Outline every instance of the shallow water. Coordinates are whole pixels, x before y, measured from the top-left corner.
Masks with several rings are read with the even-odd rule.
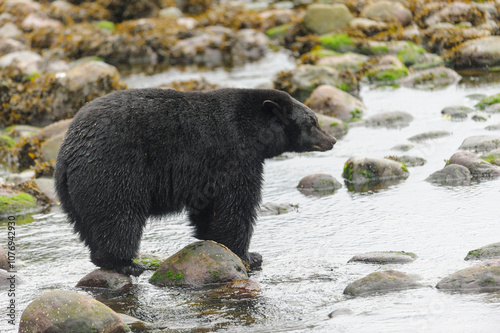
[[[500,115],[494,115],[486,122],[452,122],[443,118],[439,112],[447,105],[473,105],[477,102],[465,96],[474,93],[491,94],[500,92],[499,78],[484,80],[472,76],[457,86],[431,91],[405,89],[375,89],[364,87],[359,94],[368,108],[367,117],[380,112],[400,110],[411,113],[415,118],[408,128],[400,129],[383,129],[351,128],[330,153],[289,154],[285,159],[268,160],[266,164],[263,202],[299,204],[298,211],[258,219],[250,250],[261,253],[265,259],[262,269],[251,276],[261,284],[262,290],[258,296],[250,299],[214,299],[205,291],[155,287],[146,282],[152,273],[148,272],[136,279],[134,288],[126,294],[95,292],[90,294],[115,309],[151,323],[148,332],[400,332],[496,332],[500,324],[500,294],[448,294],[433,288],[442,277],[473,264],[463,260],[468,251],[500,240],[497,204],[500,198],[500,180],[487,181],[466,186],[450,187],[436,186],[423,181],[429,174],[443,167],[445,162],[469,135],[497,135],[484,129],[487,125],[500,123]],[[17,225],[18,258],[24,261],[18,275],[25,282],[18,285],[18,317],[31,300],[49,290],[56,289],[82,291],[74,287],[78,280],[95,268],[88,260],[88,252],[73,234],[63,214],[56,212],[46,215],[35,215],[35,222]],[[306,197],[295,189],[301,177],[318,172],[328,173],[340,180],[344,163],[350,156],[382,157],[401,153],[389,150],[395,145],[405,143],[413,135],[436,129],[451,131],[453,136],[418,143],[406,154],[424,157],[429,162],[421,167],[409,168],[410,176],[406,181],[383,190],[361,193],[349,192],[345,186],[332,195],[324,197]],[[195,240],[183,214],[148,223],[143,239],[141,252],[171,255]],[[355,298],[343,296],[343,291],[347,284],[372,272],[393,269],[420,276],[425,288]],[[222,70],[202,73],[208,81],[238,87],[254,87],[269,80],[276,71],[293,67],[293,62],[281,54],[271,54],[266,61],[228,72]],[[376,250],[414,251],[419,257],[414,263],[400,265],[346,264],[353,255]],[[137,75],[127,78],[130,87],[145,87],[200,75],[175,71],[150,77]],[[353,313],[330,318],[328,314],[337,309],[350,309]],[[0,331],[10,331],[2,317]],[[2,291],[1,304],[6,296]]]

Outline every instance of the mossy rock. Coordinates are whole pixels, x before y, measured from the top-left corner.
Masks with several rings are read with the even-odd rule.
[[[292,27],[288,24],[282,24],[284,25],[277,26],[269,29],[265,32],[266,36],[270,38],[271,39],[278,39],[283,38],[290,29]]]
[[[17,192],[6,188],[0,188],[0,216],[17,215],[22,215],[33,212],[38,210],[35,198],[29,194],[21,192]]]
[[[469,150],[473,151],[478,152],[490,151],[495,149],[500,148],[500,136],[473,136],[465,138],[459,149],[465,150]]]
[[[500,258],[500,243],[495,243],[482,247],[481,248],[469,251],[467,255],[464,260],[490,259],[496,258]]]
[[[137,258],[133,259],[134,262],[140,264],[149,270],[155,270],[162,264],[165,259],[166,258],[158,255],[150,254],[139,254]]]
[[[386,158],[403,163],[408,167],[424,166],[427,161],[424,158],[416,156],[404,155],[400,156],[388,156],[384,158]]]
[[[10,136],[4,135],[0,135],[0,150],[2,149],[9,148],[13,148],[15,145],[16,141],[12,138]]]
[[[445,291],[468,293],[497,292],[500,291],[500,259],[493,259],[482,264],[467,268],[456,272],[442,279],[436,286],[436,288]]]
[[[88,296],[79,294],[71,291],[55,290],[46,293],[32,301],[26,308],[21,317],[19,328],[19,333],[44,332],[109,332],[115,333],[130,332],[129,328],[123,321],[118,314],[105,305],[95,300]]]
[[[363,121],[363,124],[369,127],[376,127],[397,128],[401,128],[409,126],[410,122],[415,118],[410,114],[406,112],[400,111],[391,111],[389,112],[385,112],[371,116]]]
[[[324,196],[332,194],[337,190],[342,187],[341,183],[332,176],[327,174],[318,173],[318,174],[309,175],[301,179],[297,187],[300,192],[306,195],[320,196]]]
[[[500,149],[495,149],[495,150],[488,152],[480,156],[480,158],[487,162],[492,164],[495,165],[500,166]]]
[[[475,107],[481,110],[485,110],[486,109],[490,106],[495,104],[500,103],[500,93],[497,93],[499,94],[489,96],[482,99],[475,105]]]
[[[382,57],[373,59],[369,61],[365,64],[364,76],[372,83],[383,84],[393,84],[405,77],[409,74],[407,67],[397,58],[391,55],[387,55]]]
[[[320,42],[322,47],[331,50],[342,53],[357,51],[353,41],[349,35],[340,33],[341,34],[332,34],[324,35],[320,36]]]
[[[414,277],[412,277],[405,273],[392,270],[376,272],[370,274],[365,277],[351,283],[344,289],[344,294],[353,296],[357,296],[381,292],[398,291],[421,287]]]
[[[247,271],[241,259],[232,252],[226,247],[213,241],[200,241],[187,246],[164,261],[150,279],[150,283],[160,287],[171,286],[181,286],[198,287],[206,285],[226,283],[243,279],[248,279]]]

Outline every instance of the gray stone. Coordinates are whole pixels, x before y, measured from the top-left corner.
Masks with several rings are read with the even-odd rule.
[[[179,8],[175,7],[166,7],[168,8],[163,8],[159,13],[159,17],[164,18],[169,18],[167,19],[174,18],[178,18],[183,16],[183,14],[181,10]]]
[[[457,292],[470,293],[495,292],[500,290],[500,259],[494,259],[478,265],[458,271],[442,279],[435,287],[441,290]]]
[[[346,134],[347,134],[348,130],[348,126],[345,122],[338,118],[316,113],[317,119],[318,117],[318,122],[321,128],[332,135],[337,138],[341,137]]]
[[[353,262],[357,262],[379,264],[400,264],[409,263],[415,261],[417,257],[414,253],[401,251],[378,251],[376,252],[370,252],[363,254],[357,255],[350,259],[347,263]]]
[[[399,151],[404,152],[406,152],[414,148],[415,147],[411,144],[400,144],[391,148],[391,150]]]
[[[413,19],[411,11],[398,2],[389,1],[385,1],[381,1],[373,2],[364,7],[360,14],[361,17],[365,17],[376,21],[391,22],[398,22],[404,25],[408,25]]]
[[[420,142],[430,140],[437,139],[449,136],[453,135],[452,134],[452,133],[447,131],[441,130],[437,130],[435,131],[431,131],[415,135],[407,139],[410,141],[415,142]]]
[[[500,148],[500,136],[486,136],[472,136],[465,139],[459,148],[463,150],[469,150],[477,152],[481,152],[488,151],[498,148]]]
[[[1,26],[0,29],[0,34],[1,38],[14,38],[18,37],[22,35],[22,31],[14,24],[12,22],[8,22]]]
[[[467,168],[470,172],[473,178],[478,179],[482,179],[495,178],[500,176],[500,167],[492,164],[484,160],[477,155],[471,152],[458,152],[451,156],[449,163],[461,165]]]
[[[4,248],[0,246],[0,269],[3,270],[7,271],[10,270],[10,265],[8,260],[7,253],[4,249]]]
[[[284,204],[270,203],[265,203],[260,206],[259,211],[259,215],[262,216],[269,216],[280,215],[285,214],[291,211],[298,211],[299,207],[300,206],[296,204],[282,203]]]
[[[405,86],[420,89],[433,89],[446,86],[451,85],[458,83],[461,79],[461,77],[458,73],[451,69],[443,67],[437,67],[415,72],[401,81],[401,85]]]
[[[358,72],[362,69],[363,64],[368,61],[369,57],[364,55],[349,52],[344,54],[338,55],[321,57],[317,62],[317,65],[324,66],[332,67],[341,70],[349,70],[353,71]]]
[[[319,173],[317,174],[310,175],[301,179],[297,187],[300,192],[306,195],[323,196],[332,194],[338,189],[342,187],[341,183],[336,180],[333,176],[326,174]]]
[[[366,110],[366,107],[363,102],[342,90],[330,85],[321,85],[314,90],[309,99],[304,103],[308,106],[315,112],[340,119],[346,122],[361,117]]]
[[[396,56],[390,55],[386,55],[379,58],[377,58],[367,71],[364,74],[368,79],[371,83],[386,84],[393,84],[398,82],[402,80],[408,76],[408,70],[401,60],[399,60]]]
[[[113,271],[102,269],[98,269],[91,272],[85,276],[77,283],[76,287],[85,288],[101,288],[113,290],[129,290],[132,286],[132,279],[128,276]]]
[[[57,201],[57,196],[55,191],[54,178],[40,177],[35,179],[34,180],[34,181],[41,192],[54,203],[58,202]]]
[[[469,170],[465,167],[461,165],[453,164],[449,164],[442,169],[433,173],[428,177],[427,176],[426,181],[439,184],[446,185],[460,185],[467,184],[472,180],[472,176]]]
[[[469,40],[460,45],[455,51],[454,56],[455,67],[491,67],[500,66],[500,36],[488,36],[486,37]]]
[[[400,156],[393,156],[385,157],[405,164],[407,167],[411,167],[422,166],[427,162],[424,158],[416,156],[404,155]]]
[[[0,57],[0,67],[6,67],[14,63],[23,73],[27,75],[31,74],[40,70],[40,65],[42,58],[38,53],[30,51],[20,51],[16,52],[13,52]]]
[[[474,111],[473,109],[466,106],[449,106],[444,108],[441,112],[444,116],[452,120],[458,120],[458,121],[466,119],[470,113]]]
[[[43,29],[60,29],[64,26],[60,21],[46,17],[48,16],[42,12],[37,12],[39,13],[34,13],[30,14],[23,20],[22,25],[23,30],[28,31],[38,30]]]
[[[62,143],[63,142],[65,133],[60,133],[60,134],[53,136],[49,138],[44,142],[42,143],[41,148],[42,155],[43,157],[43,161],[49,162],[54,161],[56,160],[58,152]]]
[[[130,332],[130,330],[117,313],[105,305],[95,300],[88,296],[79,294],[71,291],[54,290],[44,294],[33,301],[26,307],[21,317],[19,328],[19,333],[44,332],[106,332],[115,333]]]
[[[0,54],[5,54],[17,52],[21,51],[25,51],[27,50],[27,46],[21,42],[17,40],[10,38],[0,38]]]
[[[348,8],[343,4],[336,4],[332,5],[324,4],[310,4],[307,8],[304,20],[305,27],[314,33],[321,35],[334,30],[340,29],[349,24],[353,17]]]
[[[364,124],[369,127],[375,127],[396,128],[401,128],[409,126],[409,123],[414,119],[412,115],[406,112],[400,111],[389,111],[391,112],[386,112],[374,115],[370,117],[363,121]]]
[[[352,157],[344,165],[343,177],[350,182],[354,184],[362,184],[371,182],[375,182],[393,180],[401,180],[405,179],[410,175],[404,164],[388,159]]]
[[[464,260],[488,259],[499,258],[500,258],[500,241],[499,243],[495,243],[487,245],[477,249],[469,251]]]
[[[370,294],[381,292],[399,291],[421,287],[414,277],[402,272],[391,270],[383,271],[372,273],[365,277],[351,283],[344,289],[344,294],[354,296]]]

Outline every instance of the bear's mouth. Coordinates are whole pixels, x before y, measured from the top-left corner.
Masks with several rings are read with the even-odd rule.
[[[313,145],[311,148],[314,150],[319,151],[325,151],[323,148],[317,145]]]

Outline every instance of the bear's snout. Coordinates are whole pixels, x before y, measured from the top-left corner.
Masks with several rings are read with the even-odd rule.
[[[315,136],[318,136],[317,140],[313,143],[311,147],[313,151],[327,151],[333,149],[333,147],[337,141],[335,137],[325,131],[321,129],[315,129],[315,132],[317,132]]]

